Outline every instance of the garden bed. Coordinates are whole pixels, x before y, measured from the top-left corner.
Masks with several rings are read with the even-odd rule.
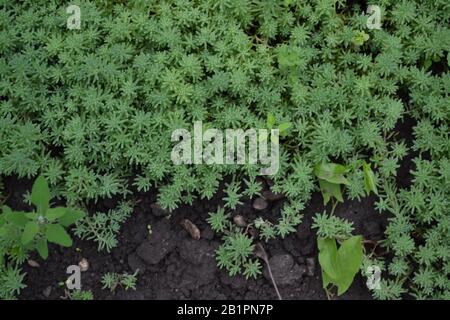
[[[371,1],[311,0],[138,1],[112,0],[88,0],[69,5],[61,0],[37,4],[33,1],[4,0],[0,12],[0,299],[275,299],[450,299],[450,51],[450,7],[445,0],[386,0],[376,4]],[[79,291],[77,270],[82,271]]]
[[[176,210],[170,218],[164,216],[160,210],[151,210],[151,204],[157,199],[154,192],[136,196],[139,203],[129,220],[124,224],[119,239],[119,245],[109,253],[97,251],[95,243],[80,240],[74,237],[74,245],[68,249],[61,248],[55,245],[50,248],[52,254],[47,261],[40,261],[38,256],[32,257],[39,262],[39,267],[24,266],[27,287],[22,292],[20,299],[60,299],[65,296],[66,287],[60,284],[67,279],[66,268],[70,265],[77,265],[84,257],[89,263],[89,270],[82,273],[82,290],[92,290],[96,299],[277,299],[270,277],[262,276],[255,280],[247,280],[242,276],[231,277],[224,271],[217,268],[214,251],[219,247],[220,240],[205,222],[208,212],[215,210],[220,201],[219,195],[210,201],[198,201],[192,206],[184,206]],[[271,260],[273,272],[283,299],[327,299],[323,289],[317,257],[316,235],[311,229],[311,217],[324,209],[320,193],[316,193],[306,209],[303,222],[296,233],[288,236],[284,240],[276,239],[264,245]],[[336,209],[336,215],[354,222],[356,232],[368,239],[377,241],[382,240],[387,218],[373,209],[374,197],[369,197],[359,201],[347,201]],[[132,273],[139,268],[137,291],[126,291],[119,288],[114,294],[101,289],[101,277],[107,272]],[[28,209],[23,203],[23,195],[32,185],[23,180],[9,179],[5,182],[14,192],[7,204],[16,209]],[[366,280],[358,276],[349,291],[338,299],[370,299],[371,295],[365,284]],[[186,218],[195,223],[201,231],[201,240],[193,240],[179,222]],[[269,217],[278,217],[282,200],[269,203],[269,207],[259,214]],[[252,207],[251,201],[247,201],[235,212],[251,219],[258,213]],[[103,201],[92,207],[93,211],[111,209],[115,205],[114,201]],[[148,225],[152,226],[152,235],[148,234]],[[146,263],[141,257],[147,258],[151,263]]]

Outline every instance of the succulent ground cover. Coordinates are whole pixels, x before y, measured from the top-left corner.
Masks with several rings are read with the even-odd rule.
[[[306,283],[315,288],[310,297],[337,298],[359,284],[366,295],[378,299],[449,299],[450,289],[450,191],[449,88],[450,6],[446,0],[360,1],[327,0],[317,1],[226,0],[214,1],[78,1],[80,28],[68,28],[67,20],[74,18],[65,1],[1,1],[0,5],[0,205],[4,205],[0,217],[0,299],[11,299],[28,290],[27,298],[39,298],[27,283],[25,273],[45,272],[46,266],[65,272],[64,257],[72,259],[84,253],[68,251],[83,248],[99,261],[111,253],[116,254],[101,275],[88,276],[99,284],[85,283],[99,297],[98,287],[128,291],[145,298],[223,298],[201,294],[220,276],[220,283],[232,288],[249,287],[247,298],[273,297],[275,286],[285,298],[309,297],[282,286],[294,283],[305,293]],[[279,170],[272,176],[259,176],[261,164],[206,165],[200,164],[178,165],[172,162],[172,132],[181,128],[192,131],[195,123],[201,121],[204,129],[279,129]],[[207,279],[194,285],[183,283],[183,295],[139,289],[150,286],[161,268],[174,279],[193,282],[197,275],[191,270],[173,271],[183,258],[204,271]],[[92,299],[92,291],[66,293],[65,298]],[[374,269],[379,271],[379,288],[366,288],[364,282],[373,283]],[[68,247],[74,238],[75,245],[64,249],[51,245],[47,255],[42,244],[48,241]],[[48,193],[35,193],[32,184],[49,184]],[[61,222],[69,211],[72,216],[68,235]],[[361,206],[359,216],[347,213],[350,205]],[[362,226],[361,217],[370,217],[376,227]],[[317,282],[302,277],[309,273]],[[47,216],[47,209],[60,208]]]

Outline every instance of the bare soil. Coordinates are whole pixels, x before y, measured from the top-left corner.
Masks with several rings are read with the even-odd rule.
[[[96,244],[90,241],[83,241],[73,236],[74,244],[71,248],[63,248],[51,244],[49,259],[44,261],[34,254],[31,258],[39,263],[40,267],[32,267],[25,263],[23,269],[27,274],[26,280],[27,288],[23,290],[20,299],[59,299],[65,295],[62,283],[67,279],[66,268],[70,265],[77,264],[83,257],[89,261],[89,270],[82,273],[82,290],[92,290],[95,299],[252,299],[277,299],[276,294],[266,270],[257,280],[246,280],[241,276],[230,277],[225,271],[218,269],[215,259],[215,252],[221,241],[220,236],[213,233],[206,221],[209,212],[215,211],[222,202],[220,193],[210,201],[196,201],[193,206],[182,206],[169,217],[153,205],[156,199],[156,191],[137,195],[138,203],[133,214],[123,226],[119,238],[119,245],[109,253],[105,251],[98,252]],[[295,233],[284,238],[262,243],[269,257],[273,273],[283,299],[326,299],[321,282],[320,267],[317,261],[316,235],[310,228],[313,215],[324,210],[321,194],[315,193],[304,213],[303,221]],[[362,234],[366,240],[381,240],[387,223],[385,215],[374,211],[373,207],[374,197],[368,197],[359,201],[348,201],[338,205],[335,214],[354,222],[355,234]],[[103,274],[110,272],[131,273],[139,269],[137,291],[128,291],[118,288],[113,293],[103,289],[100,281]],[[251,200],[247,199],[235,212],[250,220],[261,215],[274,221],[280,214],[280,209],[284,200],[269,202],[269,206],[260,213],[253,209]],[[22,202],[23,194],[32,187],[29,181],[7,178],[6,184],[10,190],[14,190],[7,203],[15,209],[30,209]],[[338,299],[370,299],[371,296],[362,278],[358,275],[350,289]],[[181,219],[189,219],[201,230],[201,240],[194,240],[181,225]],[[91,211],[112,209],[116,204],[114,200],[107,200],[92,206]],[[151,225],[152,234],[147,230]]]

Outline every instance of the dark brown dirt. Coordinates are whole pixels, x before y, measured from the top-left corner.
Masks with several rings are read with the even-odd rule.
[[[210,201],[196,201],[193,206],[182,206],[169,217],[164,216],[160,210],[151,207],[156,197],[154,192],[138,195],[138,203],[133,214],[123,226],[119,238],[119,246],[110,252],[98,252],[95,243],[74,238],[74,245],[68,249],[51,245],[49,258],[46,262],[33,254],[32,258],[40,264],[40,268],[33,268],[25,264],[23,270],[27,272],[26,282],[27,288],[23,290],[20,299],[60,299],[64,294],[63,282],[67,279],[66,268],[70,265],[77,264],[83,257],[89,261],[90,266],[87,272],[81,273],[82,289],[92,291],[96,299],[276,299],[276,294],[268,277],[262,275],[256,280],[246,280],[241,276],[230,277],[216,266],[215,252],[221,241],[220,236],[214,234],[205,221],[209,212],[216,210],[221,203],[220,194]],[[273,240],[263,244],[268,254],[274,275],[283,299],[327,299],[321,284],[320,267],[317,261],[316,235],[310,228],[312,218],[315,214],[324,210],[320,194],[314,194],[305,211],[303,221],[296,232],[283,239]],[[382,238],[386,223],[385,215],[375,212],[373,208],[374,197],[368,197],[360,201],[347,201],[337,207],[335,214],[354,222],[355,234],[363,234],[365,239],[378,240]],[[107,272],[132,273],[136,268],[140,269],[136,291],[126,291],[120,288],[113,293],[101,289],[100,277]],[[279,216],[283,200],[272,201],[263,212],[258,212],[252,208],[251,201],[247,200],[235,212],[251,219],[259,215],[270,217],[274,220]],[[16,209],[29,209],[22,203],[23,195],[30,187],[30,182],[8,178],[5,184],[14,191],[7,204]],[[358,275],[350,289],[338,299],[370,299],[371,297],[362,278]],[[185,218],[190,220],[197,225],[201,232],[201,240],[193,240],[179,222]],[[115,201],[109,200],[92,207],[92,212],[114,207]],[[147,231],[150,224],[152,235]]]

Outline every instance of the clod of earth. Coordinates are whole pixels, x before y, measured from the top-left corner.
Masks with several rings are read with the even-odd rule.
[[[128,265],[134,273],[137,269],[138,270],[142,273],[144,273],[146,270],[146,265],[144,261],[138,256],[136,252],[132,252],[128,257]]]
[[[169,222],[165,219],[162,219],[154,225],[154,230],[147,240],[142,243],[136,250],[137,255],[147,263],[152,265],[158,263],[175,247],[175,243],[172,239],[177,236],[174,233],[170,228]]]
[[[160,205],[156,203],[152,203],[150,206],[152,211],[152,214],[157,217],[166,216],[170,215],[168,211],[163,209]]]
[[[273,276],[276,283],[281,286],[288,285],[302,278],[302,276],[306,273],[306,269],[304,266],[300,266],[296,263],[291,255],[287,254],[281,254],[273,256],[269,260],[269,264],[271,267]],[[265,267],[263,273],[266,279],[270,280],[270,275],[267,267]]]
[[[308,276],[314,276],[316,261],[315,263],[315,258],[311,257],[306,259],[307,273]]]

